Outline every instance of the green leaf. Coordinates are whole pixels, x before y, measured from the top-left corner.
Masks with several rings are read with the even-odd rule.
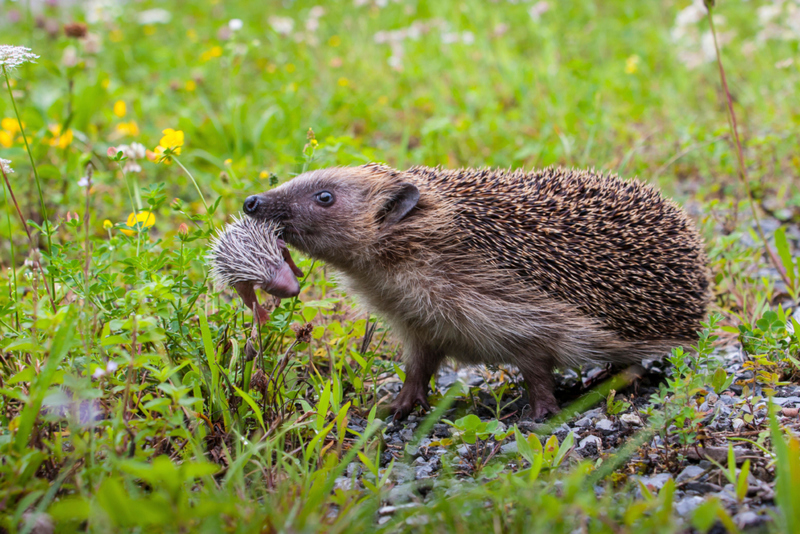
[[[748,477],[750,469],[750,460],[746,460],[743,464],[741,469],[737,483],[736,490],[736,495],[740,502],[744,499],[747,493],[748,487]]]
[[[247,393],[235,385],[233,387],[237,394],[249,405],[252,410],[254,415],[259,423],[264,433],[266,434],[267,430],[264,422],[262,412],[261,414],[261,409],[252,397]]]
[[[31,384],[28,401],[19,417],[19,424],[14,441],[14,449],[20,454],[26,447],[34,425],[40,411],[42,403],[51,384],[59,365],[68,352],[74,342],[75,325],[77,320],[77,314],[73,312],[71,306],[58,313],[67,314],[58,329],[53,335],[48,357],[35,380]]]
[[[782,226],[775,231],[774,237],[777,250],[782,263],[786,271],[787,276],[794,286],[797,279],[790,245],[786,237],[785,228]]]
[[[553,462],[553,467],[559,467],[565,457],[569,452],[572,448],[574,444],[574,432],[569,432],[569,433],[561,444]]]

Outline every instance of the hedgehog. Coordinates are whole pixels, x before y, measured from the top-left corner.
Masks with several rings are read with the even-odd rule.
[[[217,233],[212,242],[212,247],[207,259],[211,267],[210,272],[217,288],[233,287],[243,300],[246,306],[258,314],[258,318],[262,323],[269,319],[269,313],[258,301],[256,290],[261,289],[279,298],[286,298],[299,295],[299,283],[297,277],[302,277],[303,273],[295,264],[283,240],[277,237],[278,227],[275,223],[267,221],[258,221],[251,218],[233,216],[233,222]]]
[[[243,211],[254,220],[271,222],[282,227],[281,236],[291,246],[334,267],[341,287],[384,318],[403,342],[406,379],[390,408],[398,420],[408,415],[417,404],[428,410],[427,385],[446,356],[468,364],[511,364],[519,369],[527,386],[534,419],[558,412],[553,369],[592,363],[624,364],[662,356],[677,346],[694,340],[710,301],[707,263],[703,243],[692,221],[680,207],[647,184],[593,171],[548,168],[531,172],[484,169],[449,170],[419,166],[401,172],[383,165],[369,164],[361,167],[324,169],[307,172],[270,191],[247,197]]]

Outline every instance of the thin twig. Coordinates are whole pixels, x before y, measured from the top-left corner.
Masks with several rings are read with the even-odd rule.
[[[739,176],[747,193],[749,202],[758,233],[763,243],[768,256],[780,275],[787,287],[794,287],[784,267],[771,248],[763,230],[757,211],[748,179],[743,154],[732,98],[728,86],[719,48],[717,36],[713,21],[712,10],[714,6],[714,0],[704,0],[707,11],[707,16],[714,43],[717,61],[719,69],[721,82],[726,96],[729,124],[732,131],[739,167]]]

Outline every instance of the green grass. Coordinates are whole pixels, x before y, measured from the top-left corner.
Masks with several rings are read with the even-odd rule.
[[[398,348],[385,328],[336,291],[323,266],[301,257],[297,263],[307,274],[300,299],[284,300],[259,332],[252,332],[250,314],[231,293],[214,291],[203,263],[212,227],[220,227],[249,194],[263,191],[306,169],[381,161],[400,168],[416,165],[530,167],[557,165],[597,168],[654,183],[686,205],[704,230],[714,273],[721,334],[749,342],[760,386],[771,387],[796,372],[798,341],[786,331],[786,291],[776,286],[750,224],[715,62],[688,68],[679,54],[698,51],[705,20],[686,26],[699,37],[675,41],[671,33],[684,2],[552,2],[536,21],[528,12],[536,2],[424,1],[355,6],[352,1],[328,2],[321,17],[313,2],[192,1],[128,2],[89,21],[89,39],[67,38],[60,26],[87,18],[78,7],[49,7],[31,15],[25,2],[3,3],[2,43],[30,47],[40,58],[11,72],[10,86],[30,144],[30,157],[16,128],[11,96],[0,92],[0,157],[11,161],[10,184],[33,236],[35,252],[8,196],[0,222],[3,269],[0,284],[0,532],[30,532],[36,519],[53,521],[57,531],[211,532],[414,531],[672,532],[686,527],[672,510],[673,485],[638,499],[620,467],[635,448],[593,464],[567,462],[544,431],[540,442],[517,432],[520,456],[494,458],[466,478],[450,465],[434,483],[412,485],[411,507],[380,514],[405,456],[387,465],[376,404],[379,381],[394,376]],[[771,213],[769,231],[798,224],[800,201],[798,40],[762,39],[757,9],[773,2],[720,1],[718,30],[730,40],[722,47],[754,196]],[[686,452],[701,418],[688,402],[726,382],[707,364],[709,331],[687,365],[678,369],[659,397],[666,408],[646,415],[661,425],[680,424],[672,452]],[[168,164],[139,160],[142,170],[120,171],[129,161],[112,161],[107,149],[136,142],[153,151],[168,127],[186,134],[178,161]],[[333,490],[334,481],[355,460],[368,472],[363,488]],[[719,503],[710,500],[690,519],[699,529],[730,520]],[[798,490],[778,479],[778,504],[789,510]],[[167,9],[168,23],[139,24],[145,9]],[[786,266],[793,262],[792,244],[779,233],[778,246]],[[154,223],[126,226],[130,214],[151,211]],[[294,323],[314,325],[310,340],[295,336]],[[278,34],[276,16],[295,21],[289,35]],[[454,391],[438,398],[466,405],[464,394]],[[232,18],[243,20],[242,30],[226,31]],[[362,423],[363,433],[346,429],[353,419]],[[777,455],[797,452],[792,439]],[[491,449],[491,436],[480,434],[478,442]],[[92,169],[89,190],[78,183]],[[794,462],[782,477],[795,477]]]

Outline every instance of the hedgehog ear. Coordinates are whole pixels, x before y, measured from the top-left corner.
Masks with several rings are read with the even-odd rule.
[[[400,221],[417,205],[420,195],[418,188],[414,185],[410,183],[401,183],[398,189],[386,204],[383,213],[383,226],[392,226]]]

